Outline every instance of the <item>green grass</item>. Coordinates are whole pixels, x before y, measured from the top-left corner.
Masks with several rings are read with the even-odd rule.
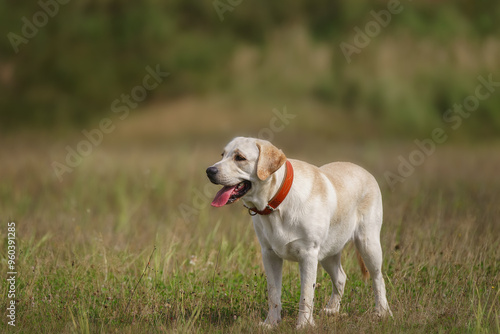
[[[224,140],[206,138],[189,140],[180,145],[170,141],[149,145],[108,144],[100,147],[60,183],[49,166],[53,159],[60,159],[65,151],[40,141],[34,143],[22,138],[9,139],[0,151],[0,209],[1,215],[0,270],[6,274],[6,242],[7,220],[15,220],[17,228],[17,251],[16,328],[8,327],[3,316],[1,331],[11,333],[70,333],[207,332],[242,333],[264,332],[257,324],[267,316],[266,282],[259,248],[248,213],[238,204],[218,210],[209,206],[210,198],[197,195],[206,188],[215,193],[217,186],[207,186],[204,169],[218,158]],[[296,138],[280,136],[286,154],[319,164],[332,160],[350,160],[364,165],[379,179],[384,197],[385,218],[381,236],[388,297],[395,318],[381,321],[373,316],[374,301],[371,285],[362,281],[352,245],[343,250],[343,265],[348,277],[340,316],[330,318],[319,312],[331,294],[331,284],[324,270],[319,269],[315,303],[316,333],[500,333],[500,251],[498,145],[475,147],[442,146],[404,183],[391,192],[383,179],[383,171],[393,168],[402,147],[375,145],[368,148],[327,143],[320,140],[313,146],[294,145]],[[275,332],[294,332],[300,288],[297,264],[287,262],[284,267],[283,288],[283,321]],[[189,220],[184,220],[178,209],[182,203],[194,209]],[[0,295],[7,296],[7,283],[0,284]],[[0,307],[6,310],[8,299],[1,297]],[[314,152],[308,147],[323,147]]]

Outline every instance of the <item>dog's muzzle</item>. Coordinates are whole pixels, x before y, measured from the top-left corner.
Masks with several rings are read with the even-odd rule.
[[[218,172],[218,168],[213,166],[208,168],[207,168],[206,172],[207,176],[212,183],[217,184],[219,184],[218,183],[215,178]]]

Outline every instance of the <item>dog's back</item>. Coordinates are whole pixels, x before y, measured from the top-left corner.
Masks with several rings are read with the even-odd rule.
[[[376,213],[380,216],[380,225],[382,216],[382,204],[380,190],[377,182],[371,174],[363,168],[352,163],[346,162],[334,162],[320,167],[320,169],[327,177],[333,185],[337,194],[337,212],[332,222],[333,223],[338,220],[348,219],[355,214],[358,218],[358,222],[364,217],[374,214],[373,210],[380,211]]]

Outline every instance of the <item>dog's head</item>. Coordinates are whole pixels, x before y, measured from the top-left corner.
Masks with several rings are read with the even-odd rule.
[[[286,158],[282,151],[277,148],[268,141],[252,138],[237,137],[230,142],[225,148],[222,154],[222,160],[207,168],[206,173],[211,182],[215,184],[223,185],[223,187],[216,195],[212,203],[213,206],[220,207],[235,202],[244,196],[251,193],[253,190],[264,182],[285,163]]]

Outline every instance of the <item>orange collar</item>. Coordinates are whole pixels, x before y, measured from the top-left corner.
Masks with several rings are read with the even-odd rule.
[[[261,211],[255,208],[249,208],[249,214],[253,216],[257,214],[262,215],[268,215],[275,211],[280,204],[281,204],[288,194],[291,188],[293,182],[294,176],[294,171],[291,164],[287,159],[286,164],[285,176],[281,185],[278,191],[272,199],[268,203],[265,209]]]

